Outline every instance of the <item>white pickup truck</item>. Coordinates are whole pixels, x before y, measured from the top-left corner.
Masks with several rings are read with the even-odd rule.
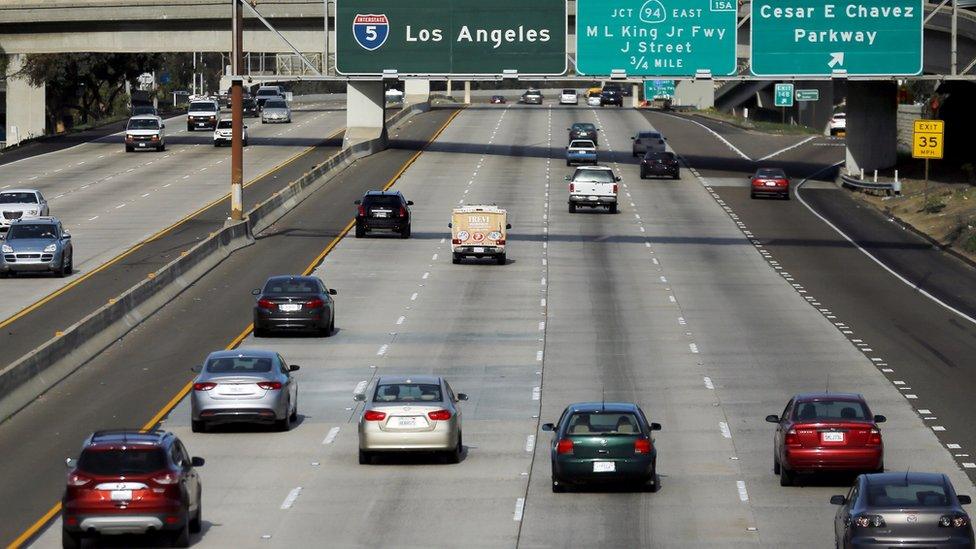
[[[572,176],[567,176],[566,179],[569,183],[568,211],[575,214],[577,207],[606,207],[610,213],[617,213],[618,185],[620,177],[614,175],[612,168],[604,166],[583,166],[577,168]]]

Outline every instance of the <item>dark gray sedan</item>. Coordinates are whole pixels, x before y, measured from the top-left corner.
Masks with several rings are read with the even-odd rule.
[[[969,516],[961,506],[972,502],[968,495],[957,495],[948,477],[940,473],[908,472],[889,472],[859,475],[847,495],[836,495],[831,498],[831,504],[841,505],[834,522],[836,546],[846,548],[926,547],[931,548],[974,548],[974,535]]]
[[[335,326],[335,304],[332,296],[337,295],[336,289],[328,289],[318,277],[285,275],[270,277],[263,288],[251,291],[257,298],[254,310],[254,336],[265,337],[270,330],[309,330],[314,331],[325,337],[331,336]]]

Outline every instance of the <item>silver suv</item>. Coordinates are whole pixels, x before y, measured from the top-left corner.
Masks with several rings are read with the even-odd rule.
[[[40,217],[35,218],[15,220],[0,243],[0,277],[20,272],[53,272],[64,278],[73,272],[73,249],[70,234],[64,229],[60,220],[54,217]]]

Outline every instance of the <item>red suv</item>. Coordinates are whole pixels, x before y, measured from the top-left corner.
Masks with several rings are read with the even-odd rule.
[[[162,431],[119,430],[94,432],[84,443],[79,458],[66,460],[69,470],[62,505],[62,538],[64,547],[79,547],[83,536],[103,534],[139,534],[163,532],[170,534],[173,547],[189,547],[191,532],[199,532],[201,528],[201,485],[195,468],[205,464],[202,458],[189,456],[182,442],[173,433]]]
[[[793,485],[797,474],[830,471],[883,472],[883,443],[878,424],[887,420],[884,416],[872,414],[862,395],[849,393],[808,393],[794,396],[789,402],[781,415],[768,415],[765,421],[777,424],[774,440],[774,473],[780,475],[780,485],[785,486]]]

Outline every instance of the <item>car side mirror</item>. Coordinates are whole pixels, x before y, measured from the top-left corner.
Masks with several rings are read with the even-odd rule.
[[[564,176],[564,180],[567,181],[571,181],[571,177],[569,176]]]
[[[658,431],[662,430],[662,427],[660,423],[652,422],[650,425],[650,430],[653,431]]]
[[[555,430],[555,427],[553,423],[545,423],[541,425],[541,430],[550,432]]]
[[[354,203],[354,205],[359,205],[361,204],[361,200],[355,200]]]
[[[873,419],[875,423],[882,423],[886,422],[886,416],[882,415],[875,415]]]
[[[635,140],[635,137],[631,136],[633,137],[630,137],[631,140]]]
[[[665,141],[666,141],[669,139],[666,137],[661,138]]]
[[[457,393],[455,398],[459,401],[467,401],[469,396],[465,393]]]
[[[70,233],[63,233],[62,236],[62,240],[70,240],[71,238],[71,237]]]
[[[844,505],[846,502],[846,497],[843,495],[833,495],[830,499],[830,503],[834,505]]]
[[[407,202],[408,207],[409,206],[413,206],[414,204],[414,202],[409,200]]]
[[[777,415],[767,415],[765,419],[766,422],[773,423],[779,423],[781,418]]]
[[[294,365],[289,365],[288,371],[292,372],[300,370],[301,367],[298,365],[296,365],[292,364]]]
[[[191,458],[191,465],[194,467],[201,467],[205,465],[205,459],[201,457],[197,457],[195,456]]]
[[[329,289],[328,291],[329,295],[337,295],[337,293],[338,293],[336,289]]]
[[[957,495],[957,499],[961,505],[968,505],[972,503],[972,498],[968,495]]]
[[[366,397],[365,393],[354,393],[353,398],[354,401],[358,401],[360,402],[365,401]]]
[[[162,124],[161,125],[161,129],[165,129],[166,125],[164,123]]]
[[[448,223],[447,227],[448,226],[450,228],[452,228],[452,223]]]
[[[621,177],[617,176],[616,177],[615,175],[614,180],[618,182],[621,181]]]
[[[66,468],[71,469],[75,467],[77,462],[76,459],[70,457],[65,459],[65,464]],[[967,496],[960,496],[960,502],[962,497],[969,497]]]
[[[195,365],[190,368],[192,372],[198,373],[202,372],[202,365]]]
[[[253,289],[251,292],[252,295],[257,296],[261,294],[261,290],[259,289]]]
[[[507,229],[511,229],[512,228],[511,224],[506,224],[505,228]]]

